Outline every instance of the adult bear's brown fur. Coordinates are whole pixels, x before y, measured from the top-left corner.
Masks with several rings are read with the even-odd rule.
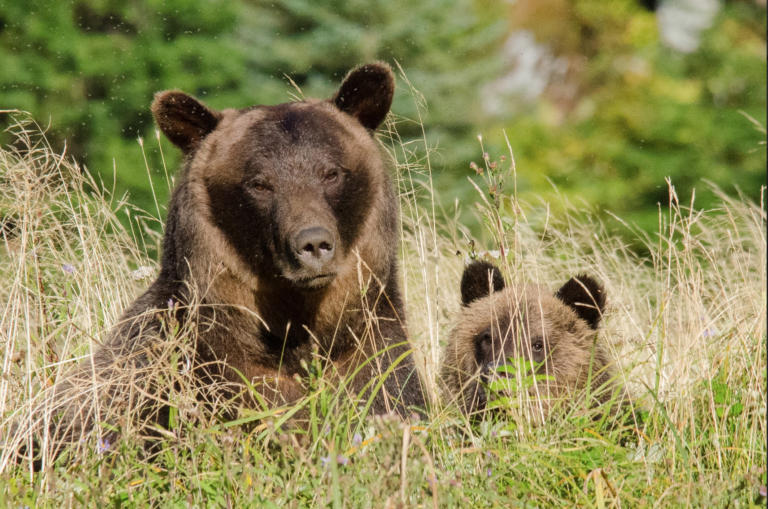
[[[192,319],[200,323],[196,362],[224,361],[221,377],[242,387],[240,372],[271,406],[294,402],[304,395],[303,385],[294,378],[308,375],[301,364],[311,359],[313,347],[328,361],[327,370],[343,377],[363,366],[351,381],[350,394],[369,397],[379,375],[392,369],[371,404],[373,413],[395,411],[404,416],[424,407],[423,389],[408,344],[403,303],[398,282],[397,253],[399,226],[397,199],[373,132],[388,114],[394,91],[394,76],[387,64],[373,63],[352,70],[331,100],[308,100],[277,105],[215,111],[180,91],[157,93],[151,109],[161,130],[186,155],[168,209],[160,277],[130,306],[106,344],[94,354],[95,373],[101,380],[111,377],[117,365],[128,362],[140,368],[150,362],[146,350],[162,329],[160,318],[170,302],[180,302],[176,317],[183,323]],[[75,438],[94,423],[94,418],[77,417],[70,412],[68,436]],[[184,307],[194,302],[198,312],[190,319]],[[157,418],[163,426],[168,414],[161,411]],[[84,363],[83,373],[91,373],[91,361]]]
[[[614,371],[609,354],[596,336],[605,306],[605,293],[603,287],[589,276],[581,275],[571,279],[554,294],[539,285],[506,286],[499,269],[487,262],[475,261],[466,267],[461,280],[462,309],[443,353],[440,374],[442,389],[446,398],[457,403],[465,414],[476,416],[485,410],[488,399],[486,392],[487,383],[495,377],[505,376],[496,369],[510,358],[520,358],[542,364],[536,374],[552,376],[553,380],[541,381],[528,391],[546,415],[555,401],[586,385],[591,373],[592,388],[599,404],[613,397]]]

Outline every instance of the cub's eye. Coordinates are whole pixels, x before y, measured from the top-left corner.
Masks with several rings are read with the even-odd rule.
[[[264,192],[269,190],[270,189],[268,185],[262,182],[255,182],[251,184],[251,187],[255,190],[259,192]]]
[[[334,170],[326,174],[323,179],[325,183],[330,183],[334,182],[338,179],[339,173],[338,175],[338,171]]]
[[[543,349],[544,346],[542,341],[536,341],[532,346],[532,348],[533,352],[540,353]]]

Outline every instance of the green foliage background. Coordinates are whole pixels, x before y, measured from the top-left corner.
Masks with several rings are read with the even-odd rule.
[[[505,129],[515,153],[521,198],[547,198],[554,182],[560,191],[650,228],[658,221],[658,204],[667,204],[667,175],[684,198],[706,177],[733,194],[735,184],[755,200],[766,182],[764,137],[738,110],[766,124],[766,8],[753,0],[726,2],[695,53],[679,54],[660,43],[655,14],[635,0],[568,0],[565,32],[549,31],[546,17],[533,29],[538,42],[584,57],[576,102],[562,119],[546,95],[518,107],[513,115],[491,116],[481,108],[483,86],[505,72],[501,48],[516,19],[508,3],[465,0],[348,0],[278,0],[222,1],[158,0],[0,1],[0,108],[31,111],[41,124],[50,124],[49,138],[112,185],[114,171],[118,193],[130,190],[132,201],[148,211],[154,210],[144,157],[136,139],[143,136],[148,164],[160,203],[164,203],[167,187],[149,108],[154,92],[177,87],[219,108],[283,102],[295,91],[284,75],[288,75],[307,96],[328,96],[350,67],[376,58],[399,63],[430,106],[424,119],[428,141],[440,147],[433,161],[437,191],[448,206],[458,197],[467,224],[478,226],[466,205],[478,199],[467,179],[471,160],[481,161],[479,132],[492,159],[507,151],[501,129]],[[412,119],[418,116],[413,98],[402,87],[392,111]],[[179,154],[164,140],[164,154],[170,170],[178,163]],[[402,124],[400,135],[421,137],[421,127]],[[708,205],[707,193],[698,192],[697,204]]]

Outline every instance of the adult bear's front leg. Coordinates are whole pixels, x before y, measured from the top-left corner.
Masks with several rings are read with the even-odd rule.
[[[362,340],[334,362],[331,376],[344,381],[343,386],[350,400],[361,399],[364,405],[370,403],[369,412],[375,414],[396,412],[405,419],[414,413],[424,414],[425,406],[425,398],[420,376],[416,367],[411,346],[404,337],[399,341],[377,337],[372,337]],[[405,336],[401,328],[400,336]]]

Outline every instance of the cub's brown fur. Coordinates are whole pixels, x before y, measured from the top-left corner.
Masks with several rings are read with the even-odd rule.
[[[589,276],[581,275],[571,279],[554,294],[539,285],[506,286],[499,269],[487,262],[475,261],[466,267],[461,282],[461,290],[463,307],[443,353],[440,375],[444,396],[457,403],[465,414],[474,415],[484,411],[488,398],[486,386],[494,377],[506,376],[496,369],[510,358],[521,358],[541,364],[536,374],[554,377],[529,389],[529,396],[538,401],[546,414],[554,401],[585,387],[590,376],[590,361],[592,386],[599,403],[611,399],[614,373],[610,356],[601,342],[597,341],[597,329],[605,307],[605,293],[601,285]]]
[[[93,355],[94,376],[108,384],[116,367],[129,362],[139,368],[152,361],[146,352],[151,342],[164,333],[161,318],[171,301],[180,303],[175,317],[181,322],[198,321],[196,365],[219,360],[225,365],[216,375],[242,387],[241,373],[271,406],[297,401],[306,391],[299,379],[307,375],[303,365],[311,359],[313,348],[328,361],[325,369],[336,377],[347,377],[349,396],[373,397],[373,413],[395,411],[404,416],[425,407],[422,386],[408,343],[403,302],[398,282],[397,251],[399,226],[397,198],[373,132],[388,114],[394,91],[394,76],[388,65],[375,62],[352,70],[332,99],[216,111],[180,91],[158,93],[151,108],[160,129],[186,156],[169,203],[160,275],[150,288],[130,306],[106,344]],[[96,421],[69,413],[69,436],[75,437]],[[389,371],[379,392],[371,395],[379,377]],[[155,417],[161,425],[167,424],[167,411]],[[194,302],[198,308],[194,318],[185,309]],[[90,359],[81,370],[92,373]]]

